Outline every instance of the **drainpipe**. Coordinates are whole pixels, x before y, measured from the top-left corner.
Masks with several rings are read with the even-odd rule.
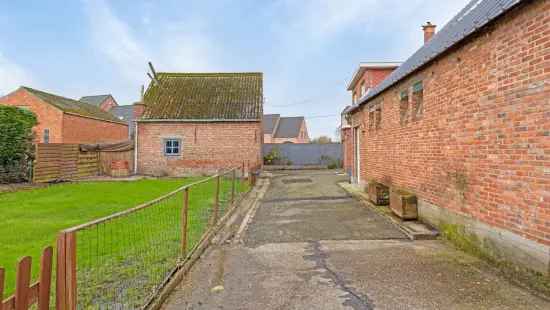
[[[135,132],[134,137],[135,141],[134,156],[134,174],[137,174],[138,172],[138,132],[138,123],[136,119],[135,122]]]

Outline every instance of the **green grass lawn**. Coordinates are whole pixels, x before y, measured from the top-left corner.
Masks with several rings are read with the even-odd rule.
[[[7,294],[12,293],[15,283],[15,269],[17,261],[23,256],[30,255],[33,259],[33,278],[36,279],[40,254],[44,247],[55,244],[57,234],[61,230],[118,212],[135,206],[163,195],[187,183],[197,181],[198,177],[184,179],[152,179],[124,182],[90,182],[59,184],[39,189],[0,194],[0,265],[6,269]]]

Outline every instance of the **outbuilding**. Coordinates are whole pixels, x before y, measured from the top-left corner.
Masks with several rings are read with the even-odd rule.
[[[128,139],[128,125],[111,114],[94,105],[27,87],[21,87],[12,93],[0,98],[0,104],[13,106],[32,111],[36,115],[38,123],[33,129],[35,136],[35,142],[40,143],[91,143],[120,142]]]
[[[263,142],[262,127],[263,103],[263,73],[157,73],[155,80],[151,82],[144,96],[144,112],[141,118],[136,120],[136,141],[137,173],[148,175],[165,175],[176,176],[194,174],[209,174],[221,169],[243,166],[258,167],[262,164],[261,147]]]

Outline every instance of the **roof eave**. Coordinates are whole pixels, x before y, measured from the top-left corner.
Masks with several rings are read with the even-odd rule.
[[[201,122],[261,122],[261,119],[137,119],[134,121],[139,122],[196,122],[194,123]]]

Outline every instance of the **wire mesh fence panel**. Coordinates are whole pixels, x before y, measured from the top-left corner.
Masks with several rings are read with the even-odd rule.
[[[189,188],[189,199],[188,222],[188,229],[187,233],[188,239],[188,249],[193,249],[198,243],[204,234],[213,223],[215,199],[216,191],[216,178],[211,178],[205,182],[197,184]]]
[[[249,183],[237,177],[236,171],[230,170],[221,174],[184,187],[148,203],[112,216],[70,229],[63,232],[74,234],[76,241],[76,300],[78,309],[131,309],[140,308],[152,300],[177,268],[189,257],[189,253],[196,247],[205,235],[229,210],[233,201],[249,190]]]
[[[77,232],[77,294],[78,308],[89,309],[131,309],[138,308],[145,304],[149,298],[155,294],[165,279],[175,267],[180,256],[180,224],[181,219],[180,214],[183,203],[182,195],[177,193],[159,201],[149,207],[88,227]]]
[[[220,191],[219,208],[220,218],[224,216],[227,212],[232,204],[233,194],[233,173],[234,172],[230,171],[225,173],[220,176]]]

